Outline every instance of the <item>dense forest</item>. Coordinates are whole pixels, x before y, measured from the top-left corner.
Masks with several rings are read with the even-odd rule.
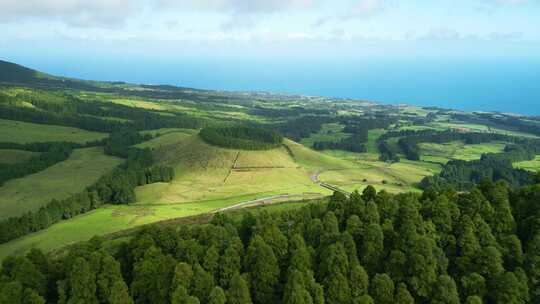
[[[135,187],[158,182],[167,182],[172,180],[174,176],[173,168],[155,164],[150,149],[139,149],[131,146],[149,138],[133,131],[123,131],[118,133],[112,133],[106,141],[104,150],[108,154],[125,158],[125,162],[110,173],[102,177],[94,184],[90,186],[84,191],[63,200],[53,200],[35,212],[30,212],[20,217],[14,217],[0,222],[0,243],[4,243],[27,234],[44,229],[62,220],[70,218],[97,208],[105,204],[127,204],[132,203],[136,200],[135,193]]]
[[[283,138],[280,134],[275,131],[254,127],[242,126],[234,126],[224,127],[207,127],[202,129],[199,134],[204,141],[210,144],[222,147],[228,148],[250,150],[266,150],[278,147],[282,144]]]
[[[245,213],[242,218],[217,214],[209,225],[148,227],[126,242],[122,242],[113,250],[98,238],[71,248],[67,255],[51,258],[34,249],[25,256],[8,258],[3,261],[0,276],[0,303],[237,303],[245,304],[291,303],[319,303],[339,304],[362,303],[502,303],[540,303],[540,208],[538,203],[539,185],[510,190],[505,183],[482,182],[477,188],[465,193],[428,190],[421,195],[411,193],[396,195],[376,191],[370,186],[361,194],[354,193],[348,198],[336,192],[327,203],[314,203],[300,209],[283,211],[277,214],[261,213]]]

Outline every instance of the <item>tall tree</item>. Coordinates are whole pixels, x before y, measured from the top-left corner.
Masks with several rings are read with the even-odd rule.
[[[209,247],[203,260],[203,264],[202,265],[205,270],[210,273],[213,277],[217,277],[217,272],[219,264],[219,253],[218,249],[214,246],[210,246],[212,247]]]
[[[209,296],[208,300],[208,304],[225,304],[226,302],[226,297],[225,293],[221,287],[217,286],[213,288]]]
[[[301,272],[297,270],[294,270],[289,273],[283,296],[283,304],[312,304],[313,300],[306,286],[304,281],[304,277]]]
[[[415,302],[414,298],[411,295],[408,290],[406,285],[404,283],[400,283],[398,286],[394,301],[395,301],[396,304],[414,304]]]
[[[99,303],[96,294],[96,275],[91,271],[89,263],[84,258],[80,257],[75,259],[68,277],[69,293],[69,298],[66,304]]]
[[[350,287],[347,278],[343,274],[339,272],[335,272],[330,274],[324,279],[323,284],[325,288],[326,303],[331,304],[342,304],[351,303],[352,298],[351,297]]]
[[[241,263],[241,258],[240,254],[233,245],[226,247],[224,254],[220,257],[219,270],[219,282],[222,287],[227,288],[229,285],[230,281],[235,274],[240,273]]]
[[[246,269],[248,269],[250,281],[255,303],[270,303],[274,301],[277,295],[276,292],[280,271],[277,259],[272,249],[260,236],[256,235],[252,240],[248,248],[246,258]]]
[[[198,263],[194,267],[193,283],[192,288],[192,294],[204,303],[206,303],[209,295],[214,286],[214,279],[212,275],[208,272],[203,269]]]
[[[249,289],[245,280],[241,274],[237,273],[232,277],[229,285],[229,289],[227,291],[227,304],[251,304],[252,302]]]
[[[128,289],[122,277],[120,269],[120,265],[111,255],[104,255],[101,261],[100,270],[97,276],[97,291],[101,303],[133,303],[129,295]]]
[[[184,262],[180,262],[176,264],[173,277],[173,281],[172,285],[175,290],[178,286],[184,286],[184,287],[188,293],[191,289],[194,272],[193,274],[192,266]]]
[[[351,290],[351,294],[353,301],[359,299],[364,295],[368,294],[369,286],[369,277],[365,269],[357,262],[352,264],[350,271],[350,278],[349,278]]]
[[[433,294],[431,298],[433,303],[444,304],[459,304],[460,302],[459,295],[454,280],[450,277],[446,275],[441,275],[438,279],[434,289]]]
[[[372,279],[370,286],[370,295],[372,296],[376,303],[385,304],[390,304],[394,302],[394,290],[395,288],[393,280],[385,273],[381,273],[383,274],[377,273]]]
[[[168,303],[170,295],[172,291],[172,283],[176,262],[171,256],[165,255],[157,248],[152,247],[148,250],[143,259],[136,263],[134,267],[133,281],[131,285],[131,292],[136,303],[150,303],[163,304]]]

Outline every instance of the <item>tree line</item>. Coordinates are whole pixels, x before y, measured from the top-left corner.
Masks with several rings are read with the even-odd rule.
[[[484,179],[495,181],[503,180],[513,187],[526,185],[532,182],[531,175],[528,171],[520,169],[515,169],[511,163],[515,162],[534,159],[537,151],[532,148],[524,146],[514,146],[510,145],[505,148],[505,153],[491,153],[483,154],[479,160],[468,161],[460,160],[452,160],[444,165],[440,173],[423,178],[419,185],[424,189],[431,187],[440,188],[451,187],[458,190],[469,190]]]
[[[282,144],[283,138],[278,132],[270,130],[263,129],[259,127],[239,126],[222,126],[220,127],[207,127],[202,129],[199,134],[204,141],[210,144],[226,148],[252,150],[266,150],[278,147]]]
[[[378,140],[377,145],[380,154],[379,159],[381,161],[394,163],[395,162],[399,162],[400,160],[399,156],[397,154],[388,143],[387,141],[383,140]]]
[[[273,214],[244,212],[241,217],[218,214],[209,224],[160,227],[156,225],[145,228],[133,237],[112,248],[99,238],[72,247],[66,255],[52,258],[35,249],[24,256],[5,258],[0,273],[0,303],[138,303],[283,304],[422,303],[474,304],[479,303],[540,303],[540,228],[539,185],[512,190],[504,183],[484,182],[469,192],[437,191],[430,189],[421,194],[411,193],[392,195],[369,186],[360,194],[356,191],[348,198],[336,192],[328,202],[313,203],[299,209],[289,209]]]
[[[107,141],[105,151],[111,155],[127,158],[125,162],[110,173],[102,177],[95,183],[82,192],[62,200],[53,199],[48,204],[33,212],[29,212],[19,217],[13,217],[0,222],[0,244],[46,228],[53,224],[100,207],[104,204],[127,204],[136,202],[135,187],[158,182],[170,182],[174,177],[174,169],[166,166],[155,165],[151,151],[147,149],[140,149],[130,146],[143,140],[148,137],[134,134],[132,130],[119,133],[111,134]]]

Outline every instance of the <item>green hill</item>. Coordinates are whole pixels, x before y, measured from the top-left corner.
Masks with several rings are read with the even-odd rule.
[[[153,150],[159,162],[175,168],[177,177],[170,183],[157,183],[137,188],[138,202],[146,204],[172,204],[232,197],[245,194],[261,196],[280,194],[327,193],[325,189],[315,184],[310,178],[313,169],[305,166],[294,157],[286,146],[263,151],[250,151],[217,147],[206,143],[197,135],[187,135],[178,132],[176,142],[168,138],[169,143]],[[322,160],[326,159],[325,155],[313,151],[314,154],[319,154]],[[328,167],[323,162],[319,167]],[[287,145],[292,143],[287,141]]]
[[[5,82],[28,83],[34,83],[38,82],[43,79],[44,74],[41,73],[35,70],[30,69],[17,64],[12,63],[5,61],[0,60],[0,82]]]

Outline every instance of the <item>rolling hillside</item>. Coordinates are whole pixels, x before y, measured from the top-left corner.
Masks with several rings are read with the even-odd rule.
[[[53,198],[62,198],[82,190],[117,165],[127,170],[131,152],[137,151],[149,158],[145,164],[136,164],[128,176],[138,175],[138,180],[127,182],[124,175],[107,180],[113,195],[95,210],[87,210],[68,220],[62,220],[47,228],[0,245],[0,258],[12,253],[23,253],[33,247],[51,250],[93,237],[160,221],[211,212],[223,208],[261,201],[269,203],[287,200],[310,199],[331,194],[321,183],[332,185],[349,192],[370,186],[393,193],[419,191],[418,185],[426,177],[440,173],[449,160],[480,160],[484,153],[503,154],[514,139],[493,140],[472,144],[457,140],[446,142],[423,142],[418,146],[419,160],[409,160],[398,144],[401,139],[420,134],[424,131],[442,133],[458,129],[465,132],[476,114],[455,113],[451,111],[404,106],[396,107],[351,100],[274,94],[197,90],[168,86],[155,86],[74,80],[46,75],[17,65],[0,62],[6,68],[0,78],[0,106],[6,110],[0,120],[0,169],[9,170],[15,165],[22,166],[48,150],[36,143],[64,142],[78,145],[72,156],[33,174],[10,180],[0,188],[0,193],[4,193],[0,208],[0,220],[35,210]],[[209,145],[198,136],[199,131],[207,126],[218,127],[235,125],[265,128],[279,131],[285,137],[280,147],[261,151],[230,149]],[[486,137],[504,134],[501,128],[513,129],[511,135],[534,140],[534,135],[521,136],[524,131],[517,132],[518,127],[505,125],[498,115],[491,120],[499,119],[497,128],[477,128],[474,132]],[[313,150],[315,143],[337,143],[358,137],[355,147],[364,146],[364,152],[350,151],[350,146],[343,145],[330,149]],[[381,159],[380,143],[385,140],[400,160],[388,161]],[[531,159],[524,162],[516,162],[515,167],[536,171],[539,163]],[[161,181],[159,174],[170,168],[176,174],[172,180]],[[113,139],[119,141],[119,147],[111,148]],[[83,148],[90,141],[94,148]]]

